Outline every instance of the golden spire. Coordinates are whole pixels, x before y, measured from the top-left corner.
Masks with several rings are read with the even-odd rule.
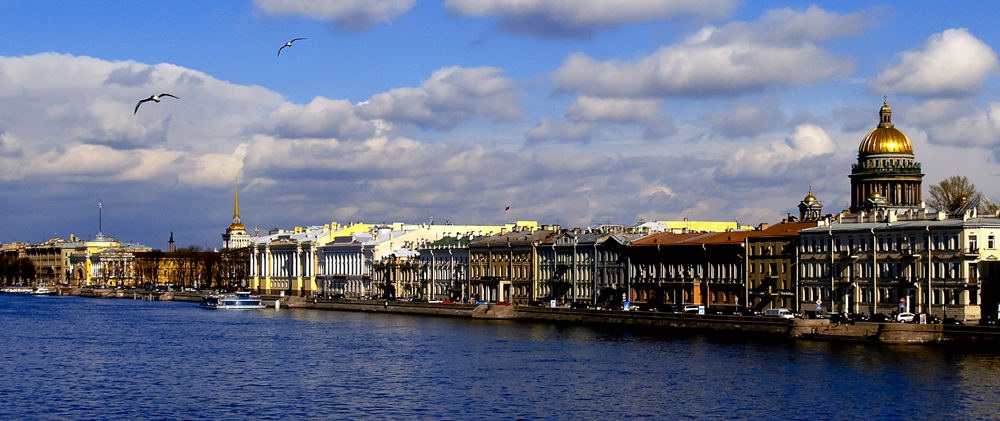
[[[239,214],[238,188],[238,176],[236,182],[236,189],[235,194],[234,209],[233,222],[229,228],[230,231],[235,230],[245,230],[245,227],[241,224],[241,220]]]
[[[239,223],[239,210],[238,189],[238,177],[237,175],[236,180],[235,196],[234,213],[234,222]]]

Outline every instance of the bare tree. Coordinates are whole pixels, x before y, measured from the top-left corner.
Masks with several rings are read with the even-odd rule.
[[[979,196],[979,203],[976,210],[980,213],[995,213],[1000,210],[1000,206],[983,196],[977,189],[975,185],[965,176],[951,176],[937,184],[929,186],[930,199],[928,203],[929,206],[940,211],[950,212],[956,210],[968,200],[974,200]]]

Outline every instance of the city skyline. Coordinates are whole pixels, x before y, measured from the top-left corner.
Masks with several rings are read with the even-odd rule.
[[[499,224],[520,219],[569,226],[680,219],[774,223],[791,213],[810,188],[829,214],[849,207],[851,167],[863,136],[878,124],[878,110],[887,94],[895,125],[911,139],[927,187],[953,175],[966,175],[993,201],[1000,199],[996,153],[1000,139],[998,83],[1000,32],[990,23],[994,8],[988,3],[839,2],[828,5],[789,1],[768,7],[725,0],[693,2],[580,1],[566,8],[529,0],[518,10],[505,0],[323,2],[248,0],[211,4],[131,4],[107,7],[83,3],[0,3],[0,14],[8,17],[0,33],[8,41],[0,52],[0,216],[5,220],[0,241],[38,243],[54,236],[92,238],[100,231],[117,239],[163,249],[172,231],[179,246],[219,247],[233,211],[234,180],[239,177],[242,221],[249,232],[337,222],[378,222]],[[177,96],[160,102],[136,102],[163,93]]]

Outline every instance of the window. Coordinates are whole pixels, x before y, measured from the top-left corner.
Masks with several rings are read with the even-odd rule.
[[[976,234],[969,234],[968,238],[969,250],[970,251],[974,251],[978,250],[978,238]]]
[[[995,239],[995,235],[991,233],[992,234],[988,234],[987,241],[987,248],[991,250],[995,249],[995,245],[996,243]]]

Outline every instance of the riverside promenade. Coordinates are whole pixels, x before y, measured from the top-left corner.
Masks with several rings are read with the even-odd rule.
[[[261,295],[262,300],[272,309],[291,308],[338,311],[354,311],[470,318],[484,320],[514,320],[531,322],[588,325],[649,327],[688,333],[720,334],[822,341],[841,341],[901,345],[936,345],[959,344],[1000,347],[1000,327],[991,326],[860,322],[853,324],[832,323],[827,319],[787,319],[774,317],[683,314],[635,311],[558,308],[488,304],[432,303],[380,300],[329,299],[268,295]],[[200,292],[167,292],[136,290],[62,288],[60,294],[86,297],[198,302],[208,293]]]

